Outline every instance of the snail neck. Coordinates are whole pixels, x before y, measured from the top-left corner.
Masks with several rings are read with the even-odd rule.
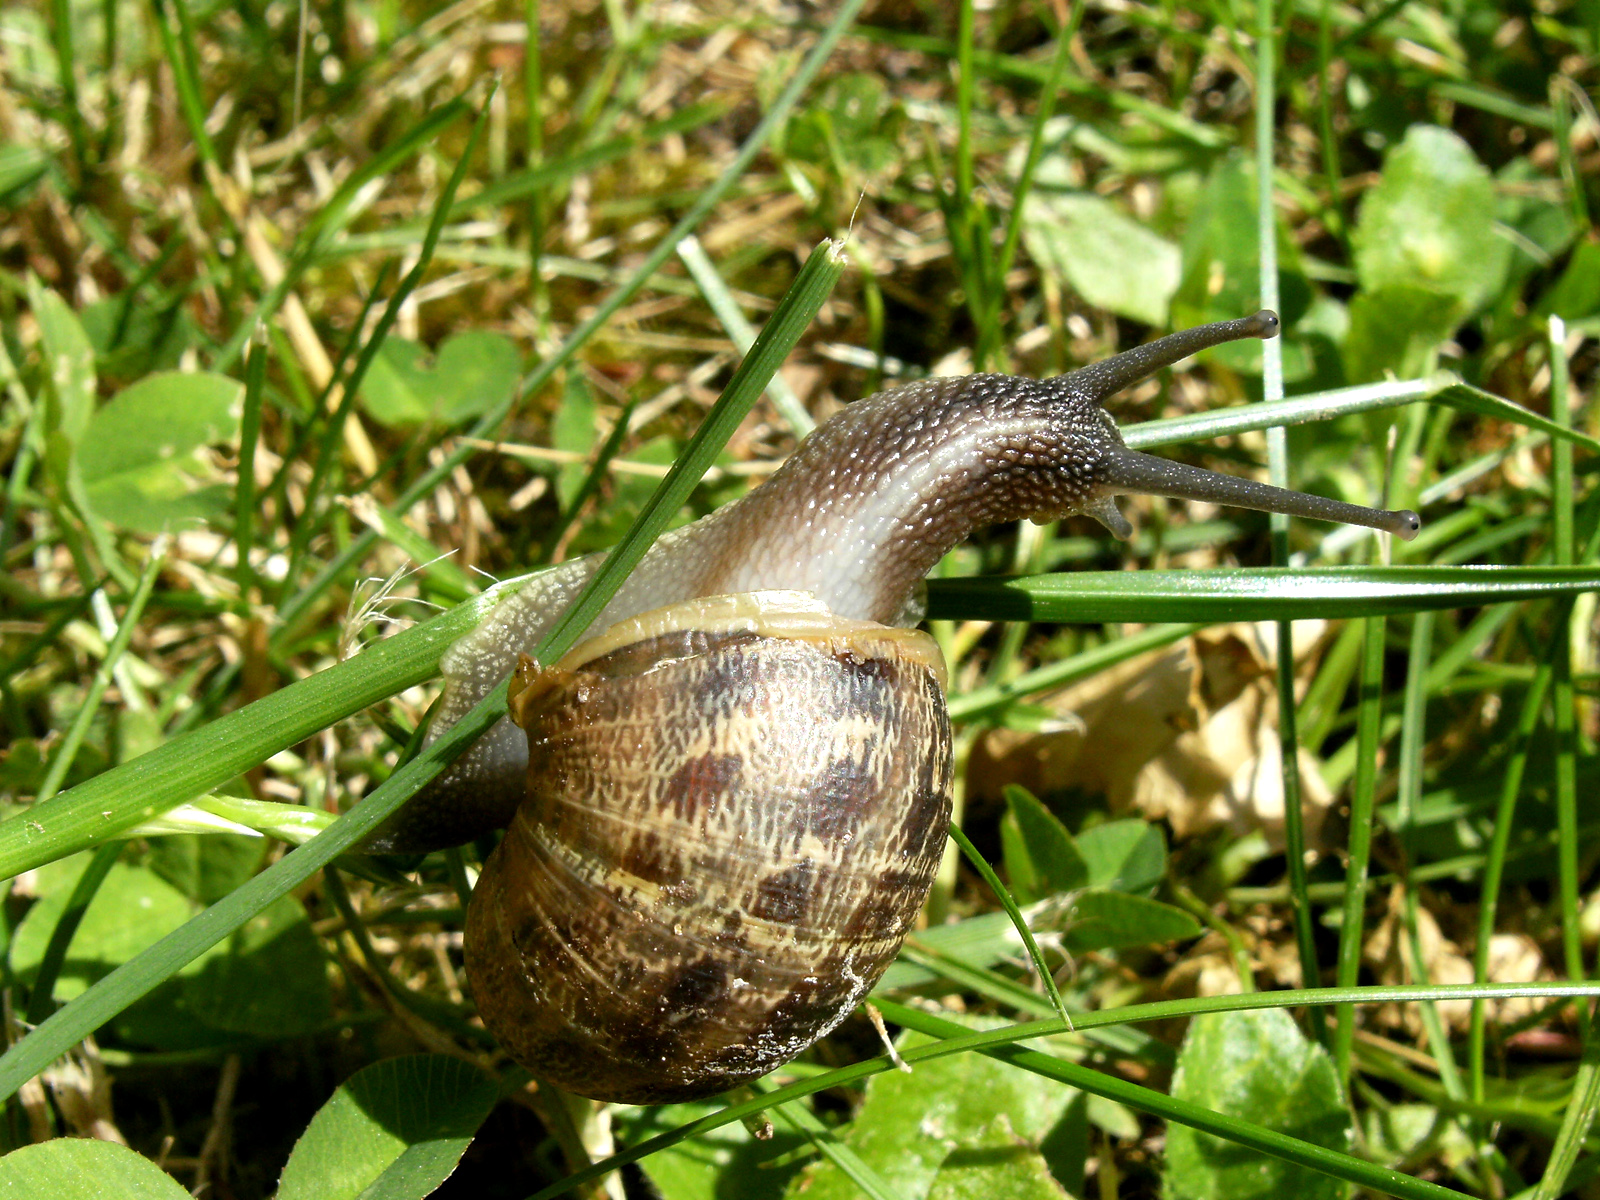
[[[1038,381],[994,374],[919,382],[854,404],[814,433],[764,486],[709,520],[705,589],[730,592],[779,588],[811,591],[839,615],[891,623],[903,610],[918,584],[946,552],[979,527],[1017,519],[1077,511],[1095,499],[1094,464],[1116,431],[1096,404],[1076,399],[1064,380]]]

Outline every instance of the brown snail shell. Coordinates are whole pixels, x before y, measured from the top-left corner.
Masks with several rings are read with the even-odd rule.
[[[669,1102],[716,1094],[786,1063],[842,1020],[870,990],[896,953],[925,901],[944,847],[950,812],[951,748],[942,657],[927,634],[835,616],[805,593],[763,592],[692,600],[623,621],[545,670],[525,659],[512,686],[512,714],[529,741],[528,795],[474,890],[466,927],[466,958],[479,1012],[509,1053],[538,1076],[577,1094],[630,1103]]]

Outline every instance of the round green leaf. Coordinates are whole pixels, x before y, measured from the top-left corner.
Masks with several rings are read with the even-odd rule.
[[[114,864],[87,909],[74,937],[55,990],[58,999],[70,999],[190,919],[196,911],[195,904],[148,869],[120,863]],[[13,970],[24,980],[31,979],[89,856],[81,855],[42,867],[38,874],[38,900],[27,912],[15,934],[11,952]]]
[[[981,1132],[965,1144],[951,1151],[944,1161],[927,1194],[928,1200],[1071,1200],[1070,1195],[1052,1175],[1044,1157],[1034,1145],[1014,1133],[1007,1115],[1002,1112]]]
[[[1029,195],[1023,211],[1023,235],[1030,254],[1041,267],[1062,279],[1088,303],[1154,326],[1165,325],[1170,301],[1177,288],[1181,269],[1178,249],[1098,196],[1066,193]]]
[[[373,360],[361,389],[362,403],[374,418],[389,427],[424,424],[452,425],[487,412],[511,393],[521,373],[521,359],[514,344],[505,335],[476,329],[452,337],[441,346],[435,361],[430,363],[425,349],[416,343],[393,337],[387,338]]]
[[[1062,1121],[1077,1093],[1073,1089],[980,1055],[955,1055],[917,1063],[910,1073],[893,1071],[872,1077],[866,1086],[866,1099],[842,1137],[844,1142],[898,1197],[926,1196],[943,1170],[964,1163],[981,1168],[987,1156],[1003,1178],[1013,1173],[1009,1155],[992,1156],[995,1113],[1006,1113],[1010,1138],[1022,1137],[1034,1146],[1050,1144],[1052,1130]],[[790,1184],[787,1195],[796,1200],[854,1200],[862,1194],[856,1182],[834,1161],[818,1161]],[[981,1170],[948,1179],[953,1195],[970,1194],[974,1179],[986,1179],[995,1187],[997,1178]],[[924,1036],[910,1033],[899,1042],[902,1050],[927,1043]],[[1032,1177],[1034,1151],[1022,1171]]]
[[[188,1200],[188,1192],[152,1162],[124,1146],[110,1142],[79,1138],[61,1138],[17,1149],[0,1160],[0,1200]]]
[[[1076,839],[1076,847],[1087,865],[1088,875],[1087,886],[1131,893],[1144,892],[1155,886],[1165,872],[1166,858],[1165,840],[1160,827],[1135,818],[1110,821],[1083,831]]]
[[[328,1019],[332,1010],[324,954],[299,900],[286,895],[256,915],[205,960],[204,968],[185,980],[184,997],[197,1017],[215,1028],[265,1037],[288,1037],[310,1032]]]
[[[281,1178],[277,1200],[411,1200],[428,1195],[452,1173],[466,1147],[497,1099],[496,1082],[469,1064],[442,1055],[418,1055],[381,1061],[360,1071],[340,1087],[316,1115],[295,1146]]]
[[[1324,1050],[1304,1037],[1289,1015],[1279,1008],[1198,1016],[1189,1028],[1172,1086],[1172,1096],[1344,1153],[1350,1146],[1351,1122],[1341,1099],[1333,1066]],[[1345,1182],[1281,1159],[1267,1158],[1236,1143],[1174,1123],[1168,1127],[1165,1195],[1171,1200],[1342,1200],[1348,1190]]]
[[[1461,316],[1488,300],[1505,274],[1510,245],[1494,233],[1495,198],[1492,177],[1464,140],[1446,129],[1418,124],[1409,129],[1403,142],[1386,158],[1380,183],[1365,196],[1353,234],[1355,264],[1363,289],[1373,291],[1400,286],[1422,288],[1450,297]]]
[[[1074,898],[1065,913],[1064,945],[1070,953],[1080,954],[1099,949],[1158,944],[1196,936],[1202,931],[1198,923],[1190,914],[1172,906],[1140,896],[1115,891],[1084,891]]]
[[[135,382],[94,413],[77,448],[77,463],[87,503],[106,522],[128,529],[152,533],[180,523],[211,519],[225,512],[233,492],[200,453],[207,446],[237,442],[244,389],[238,382],[215,374],[160,372]]]

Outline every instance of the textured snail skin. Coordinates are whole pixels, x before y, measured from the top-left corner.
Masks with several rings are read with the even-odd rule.
[[[803,594],[762,593],[691,601],[626,622],[546,670],[524,660],[513,683],[512,712],[529,740],[528,795],[473,891],[466,929],[466,963],[479,1013],[509,1053],[541,1078],[579,1095],[630,1103],[675,1102],[719,1093],[789,1061],[851,1012],[885,970],[926,899],[943,850],[950,813],[951,743],[940,654],[927,634],[838,618]]]
[[[853,403],[818,428],[766,483],[730,506],[660,538],[595,623],[592,632],[644,611],[701,596],[768,590],[804,590],[841,617],[914,625],[916,589],[928,570],[969,532],[984,525],[1027,517],[1044,521],[1079,512],[1095,517],[1121,538],[1132,532],[1111,497],[1130,492],[1165,494],[1368,525],[1413,537],[1417,514],[1379,512],[1208,472],[1129,450],[1102,405],[1112,393],[1203,348],[1239,338],[1277,336],[1278,317],[1265,312],[1176,333],[1051,380],[985,375],[920,381]],[[368,840],[369,850],[420,851],[456,844],[507,824],[522,795],[527,740],[505,719]],[[451,648],[441,664],[447,685],[429,737],[437,737],[510,673],[600,564],[595,555],[539,574]]]

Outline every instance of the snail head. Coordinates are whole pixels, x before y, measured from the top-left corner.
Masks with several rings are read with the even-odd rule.
[[[1082,473],[1083,498],[1073,509],[1098,519],[1116,538],[1127,539],[1133,530],[1113,499],[1118,494],[1148,494],[1223,504],[1270,512],[1370,527],[1410,540],[1420,530],[1420,517],[1410,510],[1380,510],[1297,492],[1194,467],[1129,449],[1104,405],[1117,392],[1198,351],[1224,343],[1249,338],[1271,339],[1279,334],[1280,322],[1276,314],[1266,309],[1247,317],[1213,323],[1170,334],[1044,383],[1054,394],[1052,405],[1058,435],[1083,443],[1075,462]]]

